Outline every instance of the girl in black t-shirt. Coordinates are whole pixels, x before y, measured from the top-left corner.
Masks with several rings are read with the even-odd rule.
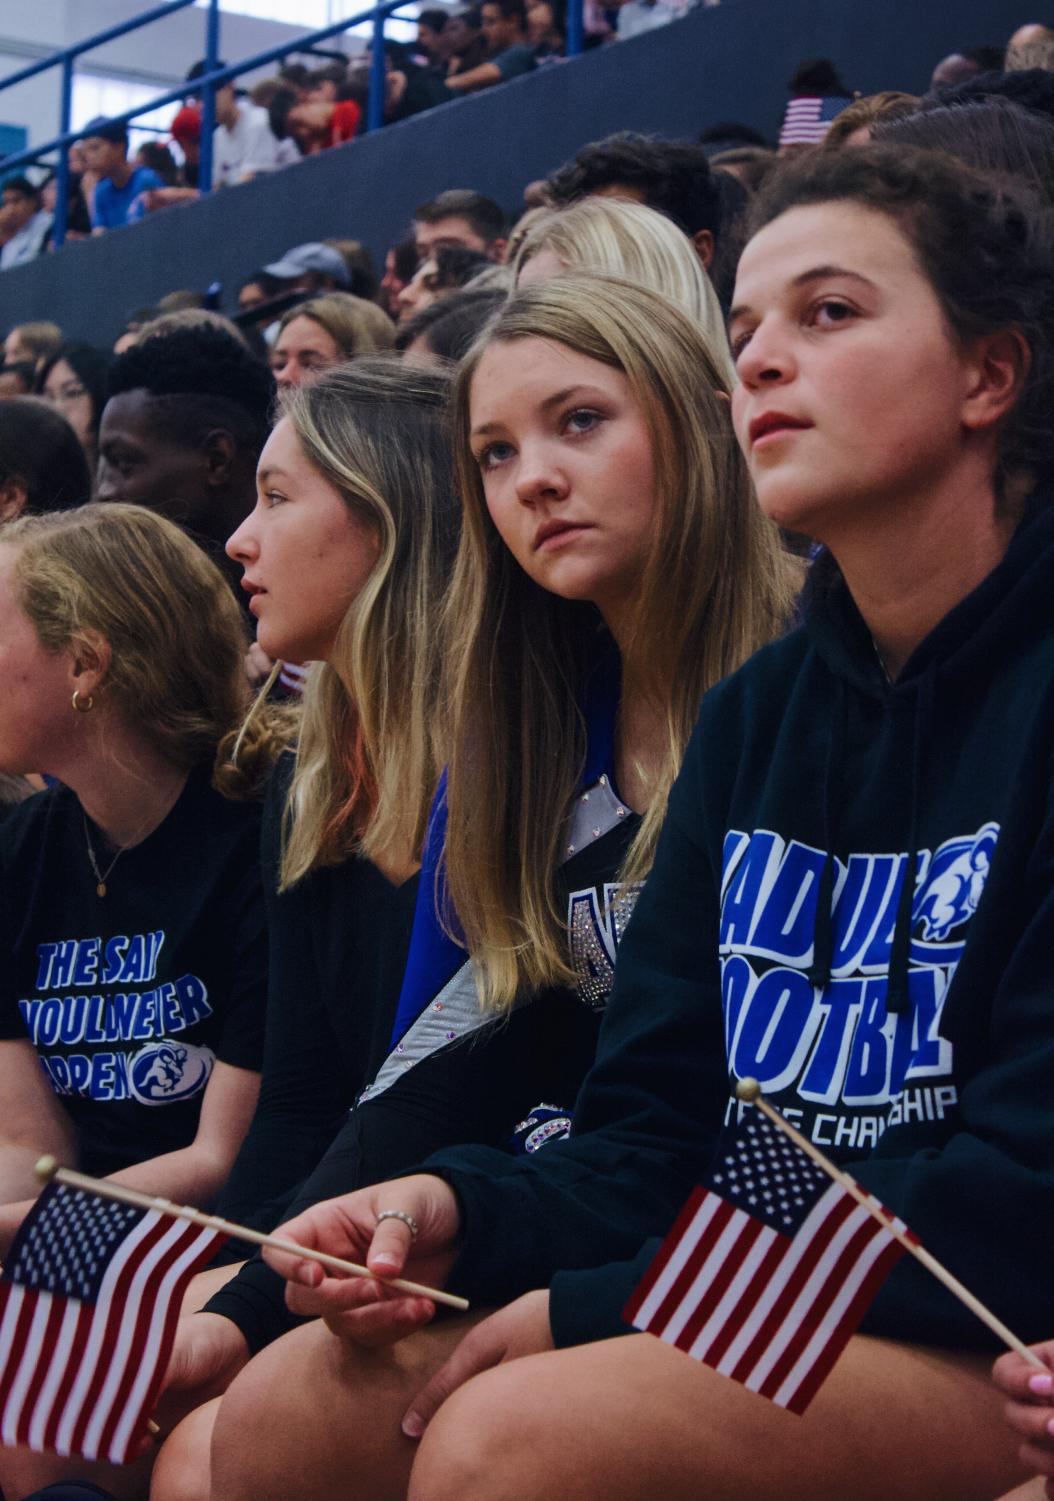
[[[261,994],[265,952],[253,847],[259,811],[220,795],[244,796],[279,742],[271,717],[259,722],[239,773],[219,748],[244,713],[244,627],[218,569],[173,524],[137,508],[113,505],[19,521],[5,529],[0,546],[0,646],[5,684],[5,712],[0,730],[0,770],[44,773],[56,784],[9,815],[0,840],[0,917],[5,955],[0,1003],[0,1122],[0,1239],[6,1244],[34,1187],[32,1160],[44,1148],[95,1173],[118,1172],[131,1185],[201,1202],[214,1197],[229,1168],[255,1100],[262,1034]]]
[[[244,798],[281,743],[281,726],[270,711],[255,725],[239,771],[228,764],[227,748],[246,707],[244,627],[238,607],[217,567],[171,521],[124,504],[89,507],[13,522],[0,537],[0,670],[4,685],[0,772],[45,774],[54,785],[10,811],[0,828],[0,1247],[6,1249],[38,1187],[32,1167],[41,1153],[153,1194],[204,1205],[216,1198],[251,1118],[258,1088],[263,1036],[266,939],[258,866],[259,807]],[[15,1451],[4,1449],[0,1476],[6,1495],[22,1494]]]

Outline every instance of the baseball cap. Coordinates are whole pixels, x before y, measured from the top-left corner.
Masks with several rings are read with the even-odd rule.
[[[200,110],[196,107],[187,105],[182,107],[173,119],[169,128],[172,138],[177,141],[196,142],[200,140],[201,126],[201,117]]]
[[[319,242],[309,242],[294,247],[285,253],[281,259],[262,268],[269,275],[282,280],[289,280],[313,272],[332,277],[345,286],[350,282],[348,267],[342,255],[332,247]]]

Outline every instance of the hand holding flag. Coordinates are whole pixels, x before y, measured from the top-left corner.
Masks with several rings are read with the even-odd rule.
[[[137,1456],[153,1427],[149,1416],[159,1396],[170,1357],[183,1294],[192,1277],[230,1235],[318,1261],[349,1275],[372,1276],[364,1267],[123,1186],[60,1168],[52,1158],[37,1163],[38,1176],[51,1179],[23,1222],[0,1277],[0,1444],[124,1465]],[[464,1298],[392,1277],[388,1285],[464,1310]]]

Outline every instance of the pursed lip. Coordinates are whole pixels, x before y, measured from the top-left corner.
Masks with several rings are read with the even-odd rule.
[[[251,613],[256,614],[256,601],[268,592],[262,586],[244,577],[241,581],[241,587],[250,597],[248,601],[248,608]]]
[[[751,421],[748,431],[749,440],[752,445],[773,434],[811,428],[814,424],[808,420],[777,411],[770,411],[761,414]]]
[[[537,529],[532,547],[536,551],[566,535],[592,529],[592,524],[573,520],[553,520],[544,523]]]

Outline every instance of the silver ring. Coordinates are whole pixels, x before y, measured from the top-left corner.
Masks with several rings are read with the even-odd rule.
[[[417,1222],[408,1212],[398,1209],[387,1209],[378,1212],[376,1217],[378,1226],[384,1219],[397,1219],[406,1225],[411,1233],[411,1244],[417,1241],[419,1230]]]

